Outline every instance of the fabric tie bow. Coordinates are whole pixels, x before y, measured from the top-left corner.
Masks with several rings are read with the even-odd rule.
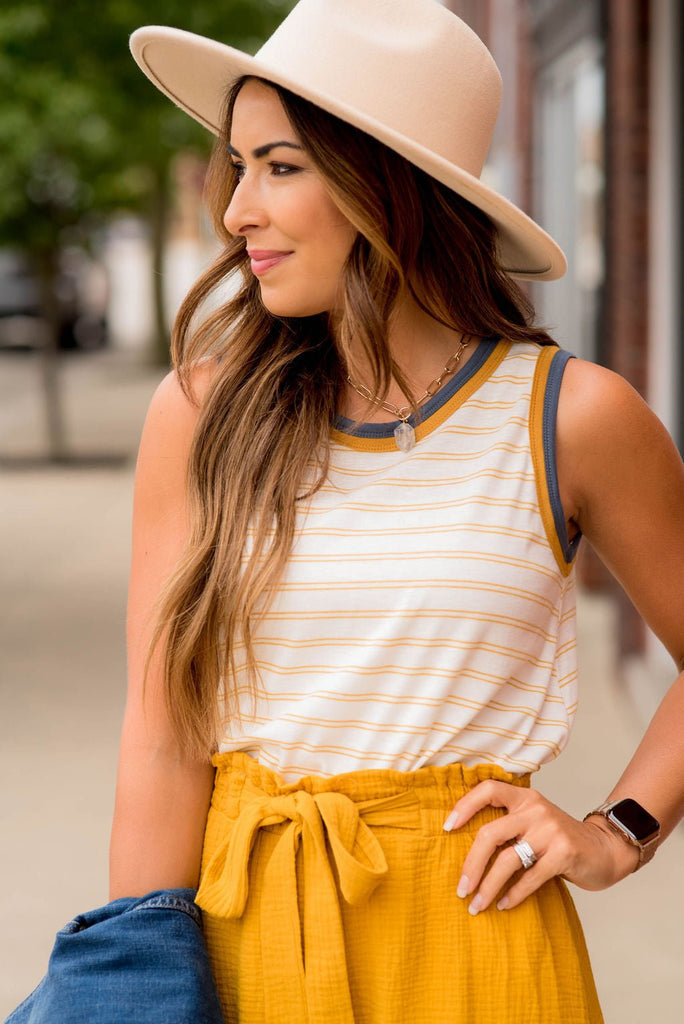
[[[381,846],[371,829],[372,825],[416,829],[420,827],[420,805],[411,791],[357,803],[340,792],[324,792],[313,795],[303,790],[271,797],[259,790],[242,794],[240,814],[230,821],[225,845],[221,845],[204,869],[196,901],[203,910],[218,917],[238,918],[243,914],[248,896],[249,859],[259,828],[289,822],[278,838],[264,871],[263,888],[259,895],[264,966],[266,1019],[284,1024],[329,1024],[330,1020],[352,1024],[354,1020],[348,981],[341,913],[331,859],[335,867],[342,897],[348,904],[357,904],[367,899],[389,869]],[[300,920],[297,880],[297,855],[302,848],[304,929]],[[283,992],[279,979],[288,978],[287,993]]]

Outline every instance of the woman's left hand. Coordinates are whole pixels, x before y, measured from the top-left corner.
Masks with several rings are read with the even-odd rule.
[[[477,785],[458,801],[445,823],[446,829],[463,827],[477,812],[488,806],[505,809],[508,813],[481,827],[464,862],[462,875],[457,892],[463,898],[472,896],[468,911],[474,915],[490,906],[498,898],[497,907],[502,910],[514,908],[551,878],[560,876],[584,889],[597,890],[607,888],[633,871],[638,861],[638,850],[616,835],[600,817],[592,817],[583,822],[571,817],[536,791],[493,780],[487,780]],[[522,863],[512,844],[523,840],[529,844],[537,859],[504,893],[506,886],[521,869]]]

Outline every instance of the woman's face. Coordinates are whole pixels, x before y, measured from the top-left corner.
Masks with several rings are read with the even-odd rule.
[[[293,129],[276,92],[262,82],[250,80],[241,89],[234,106],[230,143],[231,160],[238,170],[239,182],[224,216],[225,227],[233,235],[244,235],[253,271],[258,278],[264,305],[274,316],[301,317],[335,310],[339,303],[342,269],[357,232],[333,202],[322,179]]]

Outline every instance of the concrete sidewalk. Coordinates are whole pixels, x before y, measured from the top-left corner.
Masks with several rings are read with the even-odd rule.
[[[0,1020],[30,990],[44,971],[55,931],[76,913],[107,900],[107,850],[125,680],[124,626],[134,454],[147,404],[161,373],[137,368],[123,354],[105,353],[73,357],[65,365],[64,380],[74,452],[123,456],[96,469],[40,467],[24,460],[4,469],[0,483],[1,602],[0,758],[2,838],[0,872],[6,883],[0,932]],[[603,894],[573,891],[585,928],[607,1024],[680,1024],[682,966],[684,962],[683,887],[684,837],[680,829],[659,853],[653,865]],[[639,728],[635,715],[617,688],[614,667],[612,608],[605,600],[583,597],[580,608],[582,702],[574,738],[565,756],[542,772],[535,784],[578,817],[603,798],[637,743]],[[40,406],[34,357],[0,352],[0,456],[31,456],[41,451]]]

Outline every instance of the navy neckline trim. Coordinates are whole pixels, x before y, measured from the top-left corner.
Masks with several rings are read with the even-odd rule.
[[[499,339],[482,339],[475,352],[464,366],[460,368],[450,381],[446,384],[420,408],[419,422],[423,423],[455,395],[460,388],[466,384],[485,363],[498,344]],[[399,420],[380,423],[358,423],[339,414],[332,425],[338,431],[356,437],[375,439],[392,438]],[[408,421],[412,426],[416,426],[416,418],[413,414]]]

